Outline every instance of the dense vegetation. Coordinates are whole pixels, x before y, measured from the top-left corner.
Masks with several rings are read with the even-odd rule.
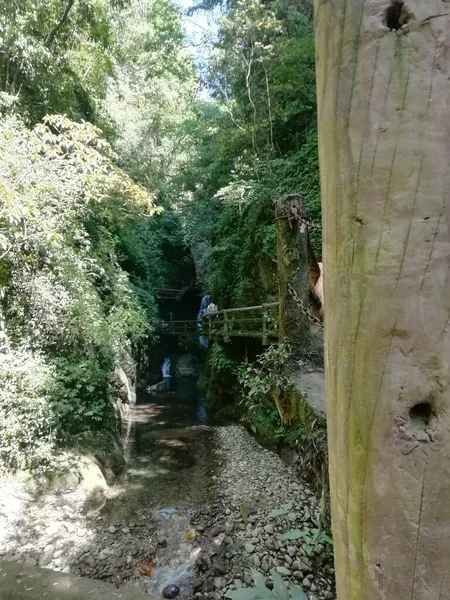
[[[209,289],[219,307],[257,303],[276,297],[273,200],[285,192],[302,192],[310,219],[320,220],[312,20],[310,0],[233,0],[227,3],[211,1],[193,8],[215,16],[217,25],[207,34],[197,58],[197,74],[186,44],[180,9],[169,0],[56,0],[45,2],[6,0],[0,19],[0,369],[0,461],[8,467],[45,466],[54,463],[56,449],[84,443],[93,430],[113,436],[118,424],[113,404],[116,368],[145,341],[157,340],[158,309],[154,291],[161,287],[182,287],[189,284],[193,259],[201,292]],[[312,239],[320,256],[320,236]],[[233,370],[230,386],[237,384],[237,371]]]
[[[174,153],[176,130],[194,91],[192,61],[184,54],[180,12],[170,2],[134,0],[122,3],[106,0],[54,2],[8,2],[0,18],[0,191],[1,195],[0,230],[0,344],[0,462],[7,467],[44,467],[56,461],[55,449],[84,444],[94,431],[96,443],[112,440],[118,423],[114,407],[115,383],[114,372],[144,339],[155,337],[158,312],[153,289],[181,281],[189,258],[184,248],[178,217],[169,207],[171,177],[184,153]]]
[[[314,53],[311,4],[289,0],[243,0],[227,4],[208,60],[206,77],[212,100],[197,105],[197,140],[198,156],[183,173],[185,189],[191,193],[184,217],[195,224],[188,229],[189,243],[195,243],[199,239],[209,239],[209,283],[213,295],[223,307],[256,304],[276,296],[273,200],[283,194],[298,192],[304,194],[308,217],[317,223],[320,218],[315,91]],[[316,233],[313,242],[320,257],[321,236]]]

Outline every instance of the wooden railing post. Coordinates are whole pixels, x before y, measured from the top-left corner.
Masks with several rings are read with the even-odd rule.
[[[262,344],[264,345],[268,345],[267,328],[268,325],[267,320],[267,315],[265,306],[263,303],[262,308],[263,312],[262,321]]]
[[[223,333],[224,341],[227,342],[229,341],[228,330],[228,313],[226,312],[224,312],[224,318]]]

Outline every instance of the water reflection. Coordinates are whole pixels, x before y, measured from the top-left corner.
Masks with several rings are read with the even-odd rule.
[[[144,395],[138,398],[138,404],[130,410],[128,435],[126,442],[126,455],[127,465],[124,472],[117,480],[111,490],[110,497],[104,511],[109,520],[125,519],[138,510],[163,507],[169,505],[189,508],[193,505],[208,502],[211,479],[215,469],[215,452],[213,431],[208,425],[210,421],[205,405],[204,399],[199,393],[193,380],[171,377],[166,380],[166,391],[153,395]]]
[[[198,419],[199,423],[205,424],[208,420],[208,417],[205,405],[205,400],[203,396],[200,396],[199,399],[197,414]]]
[[[158,539],[164,539],[164,546],[156,553],[153,576],[144,578],[147,593],[160,594],[165,585],[174,584],[180,587],[180,600],[186,600],[192,597],[192,584],[197,548],[186,536],[194,508],[212,502],[214,498],[212,478],[216,470],[216,451],[213,428],[209,426],[210,422],[203,397],[199,394],[194,380],[166,377],[166,392],[138,397],[138,404],[130,410],[125,443],[127,466],[110,490],[110,497],[103,511],[106,518],[114,523],[120,520],[138,521],[147,518],[155,519],[157,523]]]

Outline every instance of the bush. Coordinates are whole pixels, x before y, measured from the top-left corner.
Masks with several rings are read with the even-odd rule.
[[[285,374],[285,365],[291,355],[291,349],[287,344],[271,345],[253,364],[246,363],[241,365],[238,370],[238,379],[240,388],[241,402],[246,408],[246,415],[244,419],[253,431],[270,441],[287,440],[288,437],[295,439],[301,432],[283,419],[277,400],[284,395],[288,394],[293,388],[293,384]]]
[[[50,464],[56,445],[55,417],[52,407],[48,387],[54,375],[54,369],[47,365],[42,355],[37,353],[33,354],[25,348],[12,349],[3,333],[0,344],[0,464],[11,469],[42,466]]]
[[[120,266],[116,230],[157,211],[152,195],[135,183],[116,166],[114,154],[95,127],[87,123],[77,124],[62,116],[53,116],[30,132],[17,117],[0,121],[0,192],[2,196],[0,211],[0,390],[0,461],[9,468],[47,466],[58,446],[71,445],[76,437],[85,431],[115,431],[116,423],[112,400],[111,377],[122,350],[130,351],[148,331],[149,320],[156,317],[156,303],[151,315],[151,301],[143,307],[127,274]]]

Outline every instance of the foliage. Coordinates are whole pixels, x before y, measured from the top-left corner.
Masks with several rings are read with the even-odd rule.
[[[108,78],[105,93],[98,101],[100,120],[110,131],[123,165],[131,175],[151,188],[163,190],[165,196],[173,194],[171,180],[187,161],[190,154],[190,139],[183,125],[190,115],[195,83],[192,61],[183,48],[184,44],[180,10],[169,0],[130,0],[110,24],[114,41],[111,46],[112,71]]]
[[[277,509],[272,510],[269,514],[269,518],[275,518],[283,515],[283,516],[288,514],[291,510],[293,505],[292,503],[286,503],[288,504],[281,505],[281,507]]]
[[[49,460],[50,451],[85,429],[115,429],[115,417],[111,401],[110,378],[120,351],[137,343],[148,330],[148,319],[134,293],[127,274],[120,267],[117,254],[118,239],[111,233],[112,224],[147,218],[159,210],[152,195],[131,180],[114,162],[114,153],[95,127],[87,123],[77,124],[62,116],[51,116],[30,132],[17,117],[0,121],[0,188],[3,200],[0,212],[0,246],[2,250],[0,266],[2,351],[0,376],[3,399],[0,410],[1,428],[0,452],[3,463],[10,467],[32,466]]]
[[[276,396],[280,390],[285,392],[292,389],[293,385],[285,373],[285,365],[292,352],[287,344],[271,345],[253,364],[247,362],[240,365],[237,370],[238,376],[240,402],[245,408],[245,420],[253,431],[263,437],[276,442],[282,440],[286,442],[302,434],[294,424],[283,422],[275,400]]]
[[[201,3],[204,9],[222,5],[223,14],[207,65],[207,82],[212,99],[199,101],[195,116],[196,126],[187,120],[186,127],[196,152],[183,172],[183,215],[188,243],[198,244],[198,234],[209,241],[199,249],[198,263],[209,265],[208,286],[223,307],[257,304],[270,301],[277,295],[273,201],[284,193],[300,193],[304,196],[307,216],[316,224],[321,222],[316,121],[314,53],[312,30],[312,4],[307,0],[301,3],[290,0],[234,0],[226,3],[214,2]],[[321,231],[315,228],[311,235],[317,256],[321,256]]]
[[[302,540],[302,547],[308,555],[311,555],[319,544],[327,546],[330,552],[333,544],[332,538],[324,531],[319,527],[304,531],[297,529],[289,530],[282,534],[280,539],[284,541],[287,540]],[[279,508],[272,510],[267,517],[272,518],[284,518],[286,526],[289,526],[290,522],[288,518],[288,514],[292,509],[292,503],[288,503],[283,505]],[[320,523],[320,515],[318,523]]]
[[[248,588],[243,588],[236,590],[227,592],[226,597],[235,600],[306,600],[306,596],[302,589],[291,582],[288,587],[279,573],[275,570],[271,571],[273,583],[273,588],[271,591],[266,585],[266,581],[264,575],[256,570],[252,569],[252,576],[256,587]]]
[[[332,538],[319,528],[313,528],[311,531],[293,530],[288,531],[281,536],[281,540],[302,540],[302,547],[308,555],[311,555],[317,546],[325,544],[331,548],[333,544]]]
[[[291,354],[291,348],[286,344],[271,345],[253,364],[246,363],[239,368],[238,374],[238,378],[243,394],[242,402],[244,402],[250,412],[261,406],[266,406],[268,402],[272,406],[271,394],[274,390],[281,389],[289,389],[293,385],[285,373],[285,365]]]
[[[95,110],[95,97],[103,92],[111,64],[108,49],[111,39],[110,17],[115,11],[109,0],[68,0],[62,4],[59,0],[39,1],[25,0],[21,2],[5,0],[0,18],[0,90],[16,96],[20,113],[28,122],[36,122],[48,113],[65,112],[76,118],[92,118]]]
[[[0,416],[0,462],[16,468],[33,467],[47,463],[50,459],[56,443],[54,428],[54,416],[51,410],[51,401],[46,387],[55,370],[46,363],[44,357],[37,353],[32,353],[23,348],[13,349],[6,335],[2,332],[0,344],[0,401],[1,405]]]
[[[226,357],[222,345],[217,343],[212,346],[209,356],[209,361],[210,365],[216,374],[221,377],[231,376],[235,375],[236,367],[236,362]]]

